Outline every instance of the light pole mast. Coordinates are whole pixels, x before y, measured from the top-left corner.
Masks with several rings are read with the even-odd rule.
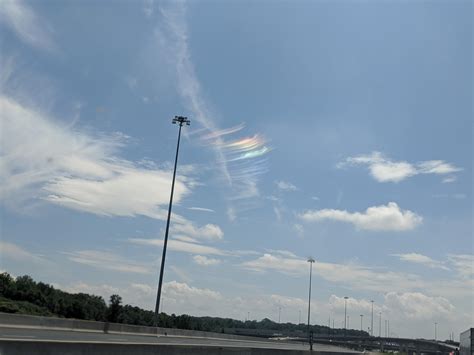
[[[172,206],[174,190],[178,157],[180,144],[181,130],[183,125],[190,126],[190,121],[185,117],[180,116],[176,116],[172,121],[173,124],[179,124],[179,128],[176,151],[173,174],[168,212],[163,249],[159,279],[157,295],[155,311],[155,317],[154,321],[156,326],[158,326],[159,316],[159,311],[163,279],[164,269],[166,254],[168,239]]]
[[[346,295],[344,298],[344,336],[346,335],[347,323],[347,301],[348,297]]]
[[[361,319],[361,332],[363,329],[363,315],[362,314],[360,315]]]
[[[373,308],[374,302],[375,301],[371,300],[372,307],[371,314],[371,336],[373,336]]]
[[[310,348],[312,351],[312,344],[310,334],[310,320],[311,300],[311,293],[312,273],[312,264],[316,261],[311,257],[307,260],[310,264],[310,269],[309,288],[309,293],[308,312],[308,326],[307,324],[308,330],[308,340],[310,344]]]

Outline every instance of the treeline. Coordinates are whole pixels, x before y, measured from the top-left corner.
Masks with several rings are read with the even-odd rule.
[[[154,312],[129,305],[123,305],[120,295],[111,295],[108,305],[102,297],[83,293],[74,294],[62,291],[42,282],[36,282],[29,276],[22,276],[14,278],[6,272],[0,275],[0,312],[36,315],[51,316],[137,325],[154,326]],[[307,326],[303,324],[283,323],[277,323],[267,319],[259,321],[241,321],[228,318],[208,317],[196,317],[188,315],[180,315],[160,313],[159,318],[159,325],[163,327],[218,332],[230,332],[244,334],[251,334],[270,335],[274,333],[288,334],[306,334]],[[313,325],[311,329],[315,335],[320,334],[343,334],[343,329],[330,329],[325,326]],[[368,333],[355,330],[347,330],[347,335],[359,335]]]

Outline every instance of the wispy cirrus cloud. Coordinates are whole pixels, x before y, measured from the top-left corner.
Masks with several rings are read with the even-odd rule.
[[[280,180],[275,182],[275,185],[276,183],[278,189],[284,191],[297,191],[298,189],[295,185],[290,182]]]
[[[319,222],[327,220],[352,224],[357,228],[365,230],[378,231],[404,231],[413,229],[422,223],[422,217],[411,211],[407,210],[403,210],[394,202],[390,202],[386,205],[368,207],[365,212],[349,212],[345,210],[330,209],[312,210],[306,211],[298,216],[303,220],[309,222]]]
[[[51,26],[36,14],[33,9],[22,0],[4,0],[0,2],[0,25],[2,24],[12,31],[14,33],[24,42],[39,49],[51,51],[56,49],[56,46],[53,40],[53,32]]]
[[[350,166],[367,166],[372,177],[379,182],[399,182],[416,175],[425,174],[429,174],[442,175],[446,176],[442,181],[446,183],[453,182],[457,179],[453,174],[462,170],[462,169],[442,160],[431,160],[415,163],[411,163],[404,161],[393,161],[380,152],[375,151],[367,155],[360,155],[346,158],[346,160],[338,164],[339,168]]]
[[[171,171],[150,167],[122,159],[117,155],[126,142],[126,137],[119,133],[107,135],[86,133],[78,128],[64,125],[39,111],[6,96],[0,96],[2,137],[2,143],[0,157],[0,178],[2,185],[0,195],[6,205],[21,205],[30,201],[45,201],[72,209],[107,216],[131,216],[142,215],[152,218],[165,219],[170,187]],[[177,178],[175,190],[175,198],[178,203],[191,192],[192,179],[182,175]],[[177,222],[184,220],[176,215]]]
[[[351,263],[344,264],[323,262],[317,260],[313,265],[313,273],[328,281],[357,289],[384,292],[388,290],[407,290],[416,289],[421,286],[421,280],[417,275],[388,271],[380,271],[375,268],[365,266]],[[308,263],[305,259],[296,257],[289,257],[281,254],[279,255],[269,253],[265,253],[256,259],[244,262],[240,265],[245,269],[259,272],[276,271],[285,274],[294,276],[299,275],[307,275],[308,271]]]
[[[435,260],[427,256],[417,253],[406,253],[404,254],[392,254],[392,256],[394,256],[398,257],[402,261],[419,264],[432,268],[437,268],[446,270],[450,270],[449,268],[445,266],[442,262]]]
[[[168,244],[168,249],[179,252],[202,255],[217,255],[219,256],[228,255],[229,253],[225,251],[218,248],[202,244],[192,239],[180,240],[176,238],[174,239],[169,239]],[[164,242],[162,239],[131,238],[129,238],[128,242],[139,245],[150,246],[162,247]]]
[[[219,129],[216,123],[216,116],[204,95],[192,61],[188,40],[189,36],[186,20],[186,3],[181,1],[162,5],[159,9],[160,20],[155,32],[156,46],[162,48],[173,56],[172,64],[176,72],[178,92],[185,102],[192,115],[191,120],[197,123],[202,127],[194,132],[202,143],[209,146],[214,150],[219,168],[225,181],[232,191],[229,203],[228,215],[230,219],[235,218],[237,213],[240,209],[248,208],[249,203],[238,203],[239,201],[251,199],[259,195],[258,182],[261,175],[267,171],[266,162],[262,157],[271,150],[268,146],[264,137],[258,134],[243,138],[234,136],[244,128],[243,124],[225,129]]]
[[[42,264],[48,262],[43,256],[33,253],[14,243],[4,241],[0,241],[0,254],[1,258],[5,258],[25,262],[29,262],[38,263]]]
[[[128,273],[133,273],[146,274],[151,273],[151,269],[149,265],[128,260],[128,258],[108,251],[88,250],[80,250],[82,251],[66,252],[62,253],[67,256],[69,260],[81,264],[87,265],[99,269],[121,272]]]
[[[193,256],[193,259],[196,264],[203,266],[212,266],[217,265],[221,263],[221,260],[200,255],[197,255]]]

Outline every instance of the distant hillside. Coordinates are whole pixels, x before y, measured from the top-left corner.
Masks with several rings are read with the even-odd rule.
[[[29,276],[22,276],[15,278],[5,272],[0,275],[0,312],[47,316],[52,316],[87,320],[104,321],[137,325],[153,326],[154,312],[129,305],[123,305],[120,295],[111,295],[108,305],[102,297],[83,293],[73,294],[56,289],[51,285],[35,281]],[[303,335],[307,333],[307,328],[306,324],[276,323],[268,319],[264,319],[260,321],[248,321],[244,322],[228,318],[210,317],[196,317],[184,314],[178,316],[174,314],[168,315],[161,312],[159,321],[161,327],[197,330],[218,332],[249,333],[267,335],[276,333],[284,335]],[[310,327],[314,334],[327,334],[329,331],[334,334],[342,334],[344,329],[330,329],[326,326],[314,325]],[[356,330],[347,330],[347,334],[354,335],[369,334]]]

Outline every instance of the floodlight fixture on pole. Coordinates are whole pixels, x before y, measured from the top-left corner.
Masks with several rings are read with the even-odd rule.
[[[310,322],[311,302],[311,298],[312,278],[312,264],[316,261],[311,257],[309,257],[307,261],[308,262],[310,263],[310,269],[309,288],[309,293],[308,312],[308,326],[307,324],[308,330],[308,340],[310,344],[310,348],[312,351],[312,344],[310,330]]]
[[[155,311],[155,316],[154,323],[157,328],[159,321],[159,311],[163,279],[166,254],[168,239],[172,206],[176,174],[179,151],[180,144],[181,130],[183,125],[189,126],[190,122],[188,118],[180,116],[175,116],[173,120],[172,119],[172,124],[178,124],[179,127],[176,152],[175,157],[174,167],[171,188],[170,200],[169,205],[168,212],[163,249],[159,279],[157,295]]]

